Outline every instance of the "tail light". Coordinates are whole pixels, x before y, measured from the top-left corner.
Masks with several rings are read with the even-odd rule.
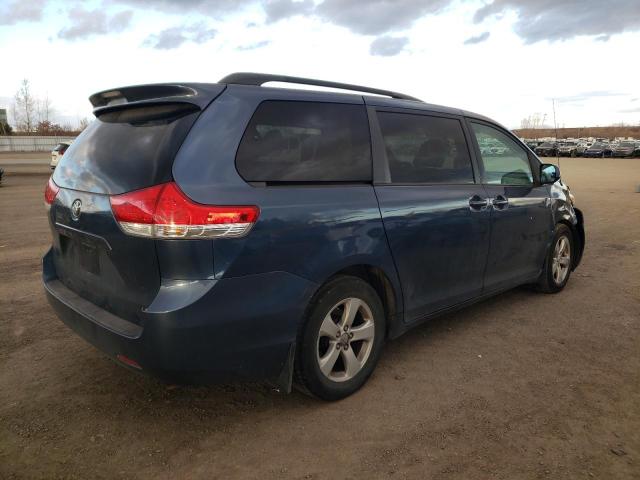
[[[52,205],[59,191],[59,187],[55,183],[51,177],[50,177],[46,186],[44,194],[45,205],[50,206]]]
[[[255,206],[214,206],[195,203],[184,194],[175,183],[171,182],[110,197],[111,206],[114,216],[123,231],[130,235],[153,238],[236,238],[246,235],[258,219],[259,209]]]

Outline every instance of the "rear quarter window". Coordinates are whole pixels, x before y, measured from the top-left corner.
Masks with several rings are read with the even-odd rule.
[[[236,157],[237,170],[246,182],[363,182],[372,180],[372,163],[368,122],[364,106],[358,105],[315,102],[281,101],[265,101],[259,105],[242,137]]]

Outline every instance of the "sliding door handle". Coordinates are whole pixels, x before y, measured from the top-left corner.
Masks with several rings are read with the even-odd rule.
[[[505,196],[501,195],[497,195],[491,202],[494,209],[500,210],[504,210],[508,208],[509,202],[507,198]]]
[[[471,210],[474,211],[481,211],[487,208],[489,204],[489,200],[485,198],[483,198],[477,195],[473,195],[469,200],[469,205]]]

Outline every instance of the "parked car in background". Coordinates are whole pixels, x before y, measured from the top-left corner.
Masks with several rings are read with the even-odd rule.
[[[592,145],[583,152],[583,157],[605,157],[605,152],[608,147],[607,145],[603,143],[597,142]]]
[[[567,142],[563,142],[559,144],[558,149],[558,155],[566,157],[577,157],[578,142],[568,141]]]
[[[593,143],[591,142],[579,142],[576,151],[577,156],[583,156],[584,152],[590,147],[591,147]]]
[[[282,76],[246,73],[229,75],[216,84],[158,84],[118,88],[91,95],[95,118],[68,150],[46,185],[45,200],[52,241],[43,261],[43,281],[48,299],[61,320],[120,364],[171,381],[199,382],[267,379],[286,392],[295,381],[303,391],[328,401],[352,395],[374,371],[385,342],[432,318],[523,284],[534,284],[541,292],[556,293],[564,288],[583,254],[584,234],[582,215],[557,166],[543,163],[506,128],[484,116],[462,110],[427,104],[407,95],[359,86]],[[262,87],[271,81],[339,88],[359,94]],[[69,361],[77,360],[76,352],[69,352]]]
[[[612,157],[613,150],[617,147],[617,143],[605,142],[604,145],[604,157]]]
[[[632,157],[636,155],[637,143],[630,141],[624,141],[619,143],[613,148],[612,153],[612,157]]]
[[[533,151],[535,152],[535,148],[542,142],[535,141],[531,141],[531,140],[525,142],[528,147]]]
[[[551,142],[545,142],[534,149],[535,153],[539,156],[556,156],[558,151],[558,147],[557,143]]]
[[[72,142],[60,142],[54,148],[51,152],[50,169],[54,170],[58,164],[60,159],[65,153],[67,149],[68,149]]]

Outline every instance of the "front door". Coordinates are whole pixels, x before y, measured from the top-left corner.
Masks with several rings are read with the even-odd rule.
[[[520,143],[506,132],[487,124],[471,121],[470,126],[476,140],[480,159],[483,183],[492,204],[491,213],[491,239],[485,277],[485,292],[495,291],[535,279],[541,270],[553,229],[548,186],[542,186],[537,182],[533,173],[529,153]]]
[[[376,182],[375,188],[386,233],[401,282],[405,311],[405,321],[410,322],[481,294],[486,256],[488,251],[490,210],[484,188],[476,181],[468,147],[460,118],[416,113],[386,112],[378,111],[377,116],[386,156],[386,182]]]

